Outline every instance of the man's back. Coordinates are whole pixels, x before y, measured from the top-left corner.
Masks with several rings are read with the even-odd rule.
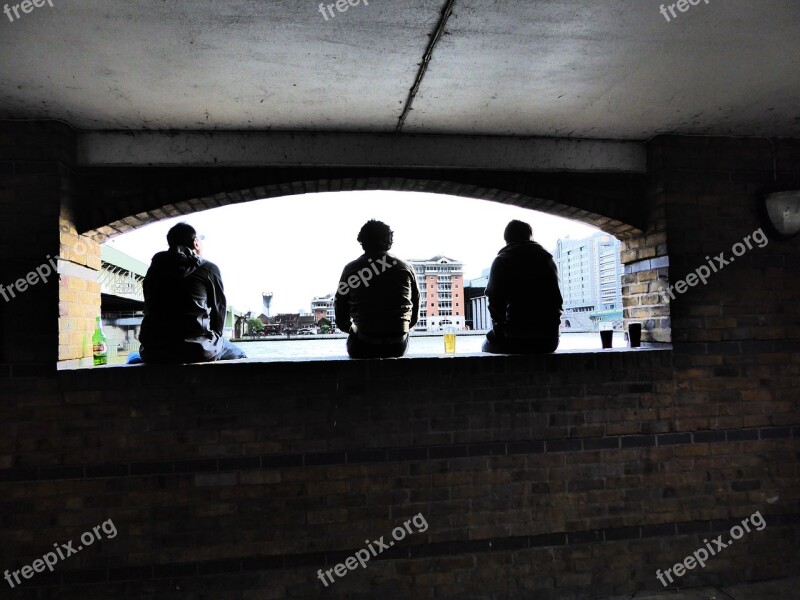
[[[521,241],[509,244],[501,250],[493,263],[486,291],[489,301],[489,309],[493,320],[507,337],[543,337],[543,333],[550,336],[554,328],[557,335],[563,301],[558,284],[557,269],[551,255],[535,241]]]
[[[362,334],[400,334],[405,333],[416,324],[419,310],[419,293],[413,268],[406,262],[387,252],[368,252],[344,267],[335,302],[337,326],[344,332],[350,331],[350,319]]]
[[[155,255],[144,281],[145,313],[140,336],[142,347],[142,356],[146,362],[189,362],[210,360],[222,350],[221,338],[226,306],[219,269],[213,264],[197,256],[186,247],[177,247]]]

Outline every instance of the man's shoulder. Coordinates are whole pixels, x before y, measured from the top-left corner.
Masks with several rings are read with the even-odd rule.
[[[548,258],[552,258],[552,254],[540,244],[538,242],[532,241],[533,247],[534,247],[536,252],[544,257]]]
[[[204,270],[216,276],[221,278],[221,272],[218,266],[214,263],[201,258],[201,262],[198,266],[198,270]]]
[[[367,258],[363,255],[347,263],[344,268],[344,272],[350,272],[356,270],[360,268],[365,264],[367,264]]]
[[[377,264],[385,270],[392,267],[398,266],[403,269],[411,270],[413,273],[413,268],[409,263],[388,252],[383,252],[369,255],[364,254],[346,264],[345,269],[347,271],[359,269],[372,264]]]
[[[495,260],[532,258],[537,259],[552,259],[551,253],[538,243],[533,240],[528,242],[511,244],[502,249]]]

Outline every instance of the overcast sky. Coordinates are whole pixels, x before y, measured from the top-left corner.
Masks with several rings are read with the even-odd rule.
[[[154,254],[167,248],[166,233],[173,224],[184,220],[205,236],[203,256],[221,268],[228,303],[238,310],[262,313],[261,292],[270,291],[274,294],[271,313],[310,311],[311,298],[335,292],[343,266],[362,253],[356,238],[361,226],[372,217],[385,222],[394,230],[394,245],[391,252],[404,259],[425,259],[441,254],[464,263],[465,280],[479,277],[503,245],[503,229],[510,219],[520,219],[532,224],[535,239],[552,253],[558,238],[578,239],[592,235],[597,229],[577,222],[499,203],[438,194],[382,191],[358,191],[300,195],[249,202],[210,210],[156,223],[110,240],[107,244],[149,265]]]

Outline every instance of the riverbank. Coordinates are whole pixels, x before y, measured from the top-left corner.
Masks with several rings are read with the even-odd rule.
[[[317,340],[322,339],[346,339],[348,334],[342,333],[337,333],[333,334],[310,334],[300,335],[294,334],[290,336],[283,335],[261,336],[249,336],[242,338],[232,339],[231,341],[235,343],[261,342]],[[410,332],[410,338],[442,338],[443,332]],[[476,336],[484,337],[488,331],[460,331],[456,333],[459,337]]]
[[[340,358],[346,356],[345,341],[346,336],[340,335],[293,336],[290,340],[283,336],[245,342],[239,342],[249,358],[269,360],[281,359],[290,360],[302,360],[316,358]],[[430,356],[445,355],[442,334],[423,334],[412,336],[406,356]],[[558,351],[601,350],[601,340],[598,332],[593,333],[578,333],[562,334],[560,341]],[[455,355],[480,354],[485,337],[485,332],[465,332],[457,334]],[[615,332],[613,338],[613,347],[619,349],[627,346],[622,333]]]

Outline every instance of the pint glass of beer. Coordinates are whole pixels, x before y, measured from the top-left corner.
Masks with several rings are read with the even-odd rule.
[[[455,353],[456,349],[456,329],[453,327],[446,327],[444,335],[444,349],[446,354],[450,354]]]

